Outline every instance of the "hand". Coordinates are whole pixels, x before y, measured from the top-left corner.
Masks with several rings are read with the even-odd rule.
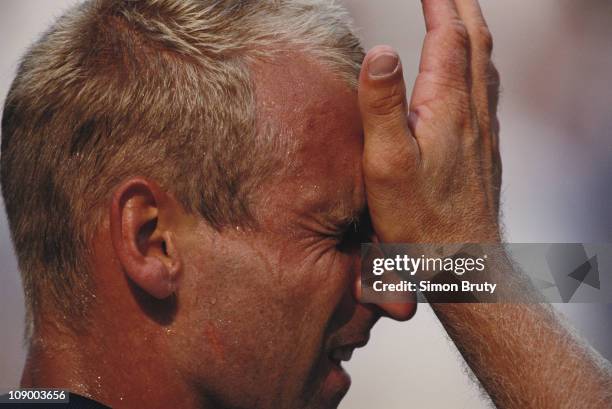
[[[492,40],[477,0],[422,0],[427,32],[424,42],[419,74],[408,106],[401,65],[396,52],[388,46],[377,46],[366,55],[360,76],[359,99],[365,135],[363,166],[368,205],[376,235],[384,242],[436,243],[467,242],[496,242],[500,240],[498,220],[501,165],[499,150],[497,110],[499,83],[498,74],[491,61]]]

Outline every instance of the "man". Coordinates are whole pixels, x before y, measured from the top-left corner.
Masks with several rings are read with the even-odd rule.
[[[63,387],[114,407],[335,408],[350,385],[341,365],[356,348],[366,344],[369,330],[383,314],[402,321],[414,313],[414,304],[361,304],[358,288],[359,243],[375,236],[382,242],[499,242],[498,221],[500,170],[495,113],[498,83],[490,61],[490,40],[476,0],[427,0],[423,2],[428,32],[412,101],[406,101],[400,62],[394,50],[380,46],[367,53],[355,88],[363,54],[340,9],[325,2],[301,1],[101,1],[84,4],[63,17],[26,56],[7,99],[2,122],[2,187],[28,301],[30,325],[30,351],[22,382],[23,387]],[[545,306],[438,305],[432,306],[498,407],[609,407],[610,373],[560,326]]]

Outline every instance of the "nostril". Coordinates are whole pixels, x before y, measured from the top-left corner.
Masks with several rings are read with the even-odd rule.
[[[416,312],[417,308],[417,303],[414,301],[405,301],[407,302],[385,303],[380,303],[376,304],[382,315],[398,321],[406,321],[412,318]]]

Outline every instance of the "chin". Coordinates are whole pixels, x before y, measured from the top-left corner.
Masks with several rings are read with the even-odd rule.
[[[309,403],[304,406],[309,409],[330,409],[337,408],[341,401],[347,393],[350,387],[351,383],[350,377],[340,363],[332,360],[325,361],[325,370],[319,385],[318,392],[309,398]]]

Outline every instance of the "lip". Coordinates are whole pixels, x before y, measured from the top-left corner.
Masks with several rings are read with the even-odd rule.
[[[337,343],[336,345],[328,349],[328,359],[332,365],[332,369],[336,369],[341,371],[348,376],[348,375],[342,366],[342,362],[348,362],[351,358],[355,349],[365,346],[368,342],[370,336],[366,336],[366,337],[353,341]]]
[[[364,337],[354,341],[344,342],[339,342],[329,348],[328,349],[328,356],[330,356],[337,350],[351,350],[351,352],[366,345],[369,340],[369,334]]]
[[[328,359],[329,370],[323,386],[324,396],[333,397],[333,400],[340,399],[347,393],[351,385],[351,380],[350,376],[342,366],[340,362],[336,362],[331,359]]]
[[[365,346],[369,339],[369,333],[365,336],[355,340],[335,340],[327,350],[328,373],[324,388],[332,396],[344,396],[348,391],[351,384],[351,380],[350,376],[342,366],[342,362],[349,361],[355,349]]]
[[[355,349],[349,346],[341,347],[332,350],[329,355],[330,360],[335,363],[339,364],[341,362],[350,360],[352,356],[354,350]]]

